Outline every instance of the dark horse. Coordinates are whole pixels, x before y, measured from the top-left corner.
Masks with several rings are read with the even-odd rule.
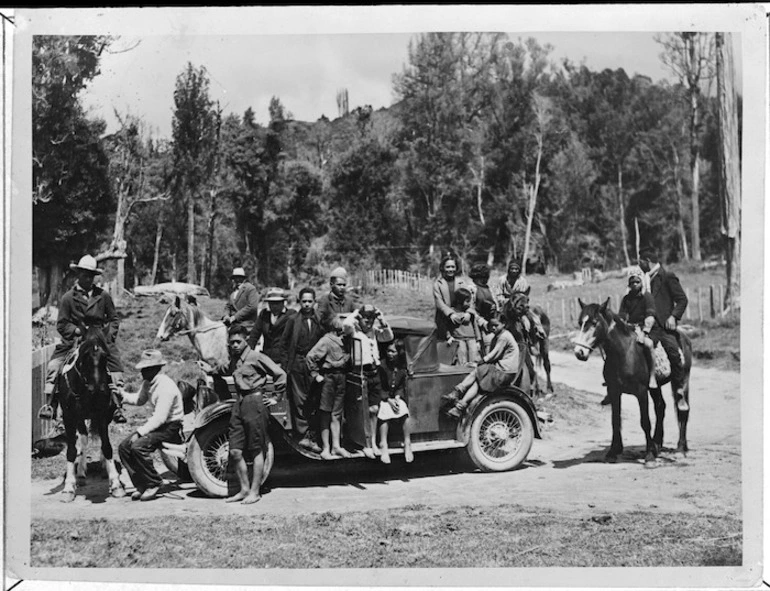
[[[625,322],[608,308],[609,298],[602,304],[584,304],[580,299],[579,331],[574,341],[574,353],[579,360],[586,361],[594,348],[601,347],[606,356],[603,373],[612,409],[612,442],[605,459],[614,463],[623,450],[621,434],[621,393],[628,393],[637,397],[640,409],[641,425],[646,437],[645,463],[654,462],[663,446],[663,423],[666,405],[660,387],[668,382],[668,378],[658,381],[658,388],[649,388],[650,366],[643,347],[638,342],[634,327]],[[689,402],[689,378],[692,360],[692,346],[688,337],[680,332],[679,336],[684,358],[684,399]],[[688,451],[686,434],[689,412],[677,409],[679,432],[677,452],[684,454]],[[651,424],[648,409],[648,389],[653,401],[656,417],[655,432],[651,436]]]
[[[110,494],[115,497],[123,497],[125,492],[113,459],[113,450],[109,438],[108,428],[115,408],[109,390],[110,379],[107,369],[108,346],[101,330],[96,327],[89,327],[82,341],[76,349],[76,357],[66,362],[58,378],[58,394],[62,410],[67,448],[67,469],[63,488],[64,502],[74,501],[77,484],[84,484],[86,476],[86,458],[85,453],[89,430],[100,437],[102,457],[109,481]]]
[[[524,344],[529,353],[527,357],[527,365],[531,373],[534,390],[539,395],[542,391],[540,386],[537,372],[532,362],[530,355],[536,359],[538,366],[542,366],[545,372],[547,382],[546,386],[549,393],[554,392],[551,380],[551,368],[549,352],[550,319],[544,310],[537,306],[532,307],[531,312],[529,306],[529,298],[530,288],[528,287],[525,292],[515,292],[503,306],[502,315],[506,324],[506,328],[512,333],[517,342]],[[521,320],[528,312],[537,317],[542,326],[544,333],[544,337],[538,334],[536,327],[531,322],[528,331]]]

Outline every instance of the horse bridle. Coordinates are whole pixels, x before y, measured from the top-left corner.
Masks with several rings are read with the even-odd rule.
[[[574,347],[579,347],[588,350],[589,354],[594,351],[597,347],[597,345],[592,346],[582,343],[573,341]],[[600,322],[606,325],[606,321],[602,315],[598,314],[599,319],[594,326],[598,326]],[[599,346],[599,349],[601,353],[603,358],[605,358],[604,349]],[[599,340],[597,338],[595,342]]]

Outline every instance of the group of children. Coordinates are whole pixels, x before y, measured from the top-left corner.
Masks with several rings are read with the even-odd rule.
[[[322,384],[320,404],[322,458],[347,457],[351,455],[341,444],[341,428],[344,411],[346,387],[346,374],[350,369],[361,370],[367,385],[368,420],[365,425],[366,443],[362,452],[373,460],[378,452],[382,463],[390,464],[388,441],[389,423],[400,423],[404,437],[404,457],[407,462],[412,462],[411,428],[406,400],[406,371],[403,361],[403,355],[391,329],[381,312],[371,305],[364,305],[348,316],[338,316],[332,320],[332,331],[324,335],[306,355],[307,365],[314,380]],[[378,430],[380,437],[379,447],[376,440]]]

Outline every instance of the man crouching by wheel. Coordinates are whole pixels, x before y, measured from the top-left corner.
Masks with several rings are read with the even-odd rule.
[[[261,497],[259,491],[263,473],[265,455],[268,448],[269,438],[268,431],[269,413],[263,399],[263,388],[267,381],[267,375],[272,377],[276,395],[282,395],[286,386],[286,373],[267,356],[250,348],[247,343],[250,331],[242,325],[233,325],[228,332],[229,364],[225,367],[212,368],[207,362],[200,361],[199,365],[204,371],[221,375],[232,375],[237,392],[238,399],[233,407],[228,430],[229,452],[229,461],[238,478],[240,489],[235,495],[226,498],[226,502],[256,503]],[[253,459],[253,472],[250,484],[245,456]]]

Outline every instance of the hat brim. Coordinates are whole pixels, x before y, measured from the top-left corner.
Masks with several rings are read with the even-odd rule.
[[[263,301],[270,302],[284,302],[286,301],[286,297],[280,296],[270,296],[272,297],[268,297]]]
[[[104,273],[103,272],[103,270],[98,268],[94,269],[90,269],[88,268],[82,267],[76,264],[70,264],[69,267],[72,270],[78,270],[87,271],[91,273],[96,275]]]
[[[150,367],[158,367],[166,365],[166,361],[164,360],[158,362],[153,362],[147,361],[143,362],[141,361],[135,365],[135,369],[140,369]]]

